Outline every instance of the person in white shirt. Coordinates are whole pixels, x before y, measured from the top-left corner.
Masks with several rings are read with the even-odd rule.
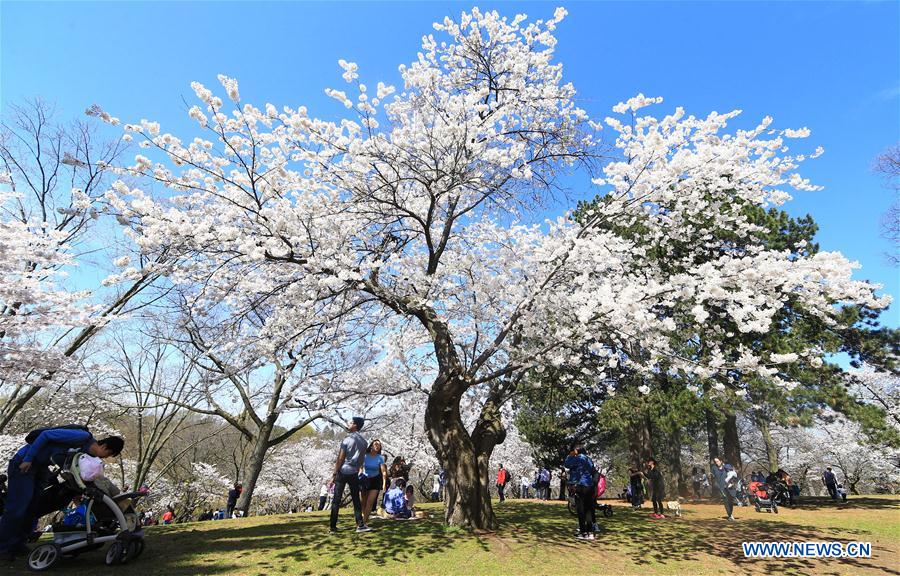
[[[441,485],[440,480],[440,476],[439,472],[436,472],[433,477],[433,485],[431,495],[431,499],[434,501],[440,501],[440,491]]]
[[[324,509],[326,505],[328,498],[329,492],[329,488],[328,483],[323,483],[320,492],[319,503],[318,510],[320,511]]]

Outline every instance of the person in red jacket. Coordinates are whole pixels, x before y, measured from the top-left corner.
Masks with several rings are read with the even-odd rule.
[[[496,483],[499,496],[499,501],[504,503],[505,499],[504,491],[510,477],[509,474],[501,463],[496,477]]]

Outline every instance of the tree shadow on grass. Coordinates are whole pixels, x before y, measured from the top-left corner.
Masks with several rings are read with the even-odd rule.
[[[608,553],[617,551],[629,555],[638,566],[696,561],[702,553],[726,559],[740,569],[764,573],[795,574],[808,576],[866,570],[896,575],[900,572],[892,567],[894,560],[883,556],[890,552],[880,551],[881,562],[875,563],[879,558],[879,551],[873,550],[874,559],[853,559],[745,558],[741,543],[759,541],[819,542],[823,541],[847,543],[852,540],[833,536],[837,533],[857,535],[867,541],[868,532],[835,527],[813,526],[766,521],[763,516],[742,518],[732,523],[725,519],[691,518],[692,512],[686,510],[681,518],[650,519],[646,510],[633,510],[627,507],[616,507],[612,519],[598,519],[601,529],[596,542],[589,544],[601,558]],[[563,508],[510,508],[505,509],[506,534],[524,544],[535,541],[561,547],[585,546],[572,538],[578,521]]]
[[[815,497],[803,498],[799,503],[798,508],[806,510],[832,509],[841,510],[863,509],[866,510],[895,510],[900,511],[900,500],[885,498],[880,498],[861,496],[849,496],[846,502],[833,500],[828,497]]]
[[[152,574],[239,574],[343,575],[359,569],[358,558],[377,571],[391,574],[407,563],[451,553],[457,546],[476,544],[482,552],[501,555],[535,547],[552,548],[564,554],[576,550],[600,566],[605,558],[626,556],[643,569],[653,572],[653,565],[702,561],[701,553],[725,559],[738,569],[749,572],[812,575],[869,570],[900,576],[883,550],[871,559],[745,559],[741,543],[747,541],[849,541],[831,534],[860,536],[865,541],[867,532],[766,520],[766,515],[743,517],[733,524],[723,519],[697,517],[689,508],[681,519],[649,520],[647,510],[636,511],[617,505],[612,518],[597,518],[603,528],[597,542],[587,543],[575,541],[573,532],[578,521],[562,505],[530,502],[508,502],[496,507],[502,529],[495,533],[473,534],[443,526],[438,508],[431,507],[433,518],[410,521],[373,520],[373,532],[355,534],[351,517],[342,513],[339,533],[329,534],[327,515],[319,513],[228,521],[196,523],[149,529],[145,555],[123,566],[107,567],[102,560],[105,548],[76,559],[63,559],[52,571],[62,574],[94,576],[107,573],[121,576]],[[26,574],[23,562],[20,571],[9,574]]]
[[[463,540],[470,540],[474,537],[467,532],[445,527],[440,517],[404,521],[372,520],[373,532],[357,534],[350,518],[342,515],[339,533],[329,534],[327,514],[304,514],[291,516],[271,517],[271,523],[249,524],[257,519],[196,523],[148,529],[146,549],[143,556],[122,566],[108,567],[104,564],[105,548],[76,558],[62,558],[52,570],[63,574],[92,576],[109,573],[119,576],[153,574],[179,575],[239,573],[243,574],[342,575],[351,572],[350,558],[362,558],[389,573],[388,564],[403,563],[446,552]],[[20,561],[9,574],[28,574],[24,562]],[[488,541],[475,537],[482,550],[489,550]]]

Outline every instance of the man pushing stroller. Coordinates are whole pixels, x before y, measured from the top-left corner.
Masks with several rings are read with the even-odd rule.
[[[117,436],[111,436],[97,441],[85,426],[63,426],[32,431],[26,437],[27,444],[17,451],[9,462],[8,469],[7,499],[4,513],[0,521],[0,557],[9,560],[29,552],[25,542],[36,521],[32,505],[34,500],[49,484],[50,477],[49,466],[54,458],[67,453],[71,448],[101,459],[118,456],[124,447],[124,440]]]

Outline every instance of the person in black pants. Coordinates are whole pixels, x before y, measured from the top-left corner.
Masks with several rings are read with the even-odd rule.
[[[360,495],[360,486],[358,474],[363,462],[364,455],[368,445],[366,441],[359,432],[366,421],[361,417],[354,417],[348,424],[349,435],[342,441],[334,468],[333,480],[335,487],[330,516],[330,532],[337,532],[338,512],[343,495],[345,487],[349,487],[358,532],[366,532],[371,529],[364,523]]]
[[[632,507],[636,508],[641,506],[643,499],[643,493],[642,474],[639,470],[633,469],[629,469],[629,481],[631,489]]]
[[[580,540],[595,540],[595,525],[594,510],[596,498],[596,485],[594,481],[594,465],[590,458],[584,453],[584,449],[581,443],[575,443],[572,447],[569,454],[564,463],[568,471],[568,482],[573,488],[576,498],[576,507],[579,525],[579,530],[576,537]]]
[[[723,461],[716,456],[711,463],[710,469],[717,487],[722,497],[726,511],[728,520],[733,522],[733,501],[731,492],[727,484],[727,472]]]
[[[228,491],[227,498],[225,518],[230,520],[232,517],[238,500],[242,492],[242,483],[235,483],[232,489]]]
[[[823,482],[832,500],[838,500],[837,484],[837,480],[835,475],[833,472],[831,467],[827,467],[823,474]]]
[[[650,518],[658,519],[665,518],[663,512],[664,510],[662,502],[664,495],[664,484],[662,475],[658,467],[656,460],[651,458],[647,463],[648,470],[646,475],[650,484],[649,490],[653,507],[653,512]]]

